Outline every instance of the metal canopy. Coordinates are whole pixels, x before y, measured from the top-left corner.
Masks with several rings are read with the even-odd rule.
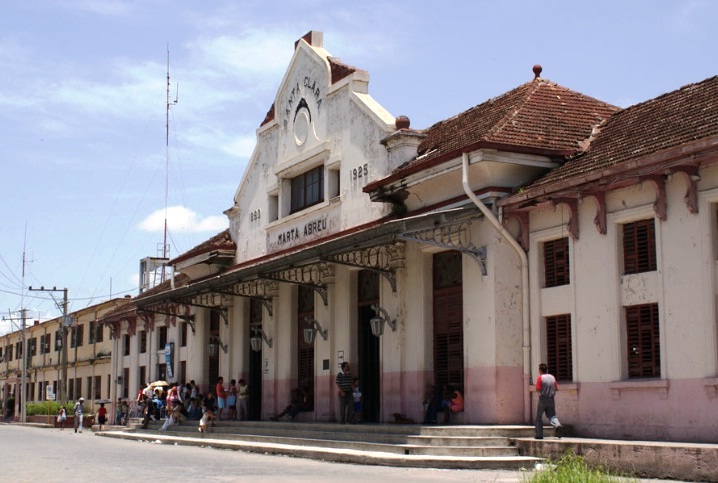
[[[327,282],[333,282],[334,274],[334,270],[333,266],[325,262],[321,261],[316,263],[295,267],[289,267],[285,269],[269,273],[260,274],[260,277],[272,280],[306,286],[310,288],[320,295],[326,307],[328,304],[328,299]]]
[[[305,285],[320,294],[324,303],[328,304],[326,283],[333,278],[333,264],[346,264],[379,271],[386,270],[383,274],[396,290],[393,271],[401,266],[403,258],[394,258],[389,268],[381,262],[378,266],[362,257],[371,252],[371,247],[394,245],[398,238],[429,244],[443,242],[442,237],[426,238],[418,234],[450,222],[480,218],[481,214],[476,207],[467,205],[393,220],[376,220],[361,226],[349,229],[342,233],[328,236],[325,240],[301,248],[278,252],[267,256],[254,263],[250,261],[213,277],[176,289],[138,298],[135,302],[139,309],[162,302],[181,300],[185,297],[207,292],[216,292],[228,295],[246,296],[240,288],[237,294],[233,285],[246,283],[258,279]],[[437,246],[464,251],[471,254],[478,260],[485,259],[481,250],[474,247],[450,244],[441,244]]]
[[[179,313],[180,304],[171,302],[166,302],[168,303],[159,304],[151,308],[149,307],[138,308],[136,313],[140,314],[143,312],[151,314],[157,314],[175,317],[188,323],[194,335],[195,329],[194,314],[190,315],[184,315]]]
[[[386,278],[390,283],[393,292],[396,292],[396,278],[395,274],[396,268],[404,268],[404,244],[401,240],[396,242],[377,246],[358,248],[348,251],[328,255],[322,258],[328,262],[362,268],[377,272]]]
[[[400,238],[420,243],[459,251],[467,254],[477,261],[480,267],[482,275],[486,276],[487,272],[486,266],[487,250],[486,246],[480,247],[476,247],[471,240],[471,233],[469,228],[473,220],[469,219],[468,220],[448,221],[444,221],[432,227],[422,228],[414,230],[405,231],[399,235]]]
[[[277,283],[272,280],[259,279],[256,279],[240,282],[226,286],[212,288],[214,292],[226,295],[244,297],[259,300],[267,310],[269,316],[272,317],[273,313],[272,298],[272,294],[277,292]]]

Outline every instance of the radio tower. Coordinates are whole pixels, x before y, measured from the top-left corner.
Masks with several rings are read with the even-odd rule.
[[[166,98],[166,160],[165,193],[165,205],[164,228],[164,232],[162,250],[162,258],[166,261],[162,263],[161,278],[161,282],[166,281],[166,262],[169,252],[167,240],[168,234],[168,224],[167,220],[168,214],[168,201],[169,179],[169,161],[170,157],[169,150],[169,129],[170,131],[169,115],[171,106],[178,103],[178,89],[175,98],[172,102],[170,95],[170,64],[169,47],[167,47],[167,75]]]

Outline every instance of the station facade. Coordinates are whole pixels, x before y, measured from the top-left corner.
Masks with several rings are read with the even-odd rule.
[[[413,129],[405,116],[393,117],[369,95],[369,74],[328,54],[320,32],[310,32],[299,40],[274,102],[258,130],[256,147],[228,211],[229,229],[170,261],[176,275],[99,319],[112,332],[112,379],[124,381],[116,389],[129,397],[150,380],[196,381],[204,391],[212,389],[217,378],[247,380],[250,390],[250,417],[261,420],[281,412],[296,387],[309,394],[302,421],[337,421],[338,413],[335,379],[342,362],[349,362],[363,389],[365,422],[388,422],[395,413],[422,422],[427,386],[456,386],[465,396],[465,410],[452,422],[468,424],[532,423],[536,406],[532,384],[543,361],[559,379],[558,411],[579,434],[598,437],[710,441],[718,428],[718,331],[716,327],[716,261],[718,257],[718,104],[718,78],[712,78],[623,110],[544,79],[536,65],[531,81],[426,129]]]

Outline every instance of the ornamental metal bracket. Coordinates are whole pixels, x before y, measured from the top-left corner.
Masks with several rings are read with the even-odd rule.
[[[322,258],[328,262],[362,268],[376,272],[385,277],[390,284],[393,292],[396,292],[396,268],[403,268],[405,259],[404,256],[404,242],[389,244],[365,248],[360,248],[346,252],[328,255]]]
[[[334,267],[324,261],[296,267],[291,267],[274,272],[260,274],[260,278],[273,280],[305,286],[312,289],[321,296],[325,306],[328,306],[328,296],[327,283],[333,283],[334,279]]]
[[[231,285],[212,289],[214,292],[226,295],[244,297],[259,300],[266,309],[269,316],[273,317],[273,306],[272,301],[273,295],[277,290],[277,283],[273,281],[258,279],[244,281]]]
[[[469,228],[471,220],[460,221],[445,223],[437,226],[418,230],[408,231],[398,235],[400,238],[420,243],[459,251],[471,256],[479,265],[482,276],[487,276],[487,250],[486,246],[477,247],[472,243]]]
[[[137,310],[138,314],[145,312],[151,314],[159,314],[177,318],[188,323],[194,335],[195,329],[194,314],[190,314],[190,306],[184,303],[184,314],[180,313],[180,304],[172,303],[166,303],[155,306],[152,308],[146,307]]]

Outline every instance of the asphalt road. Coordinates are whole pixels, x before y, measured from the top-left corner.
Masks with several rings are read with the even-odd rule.
[[[149,440],[142,442],[96,436],[93,432],[74,433],[72,429],[61,430],[17,425],[0,424],[0,482],[87,482],[190,481],[194,480],[280,483],[309,482],[314,483],[337,482],[345,483],[364,482],[376,483],[385,482],[439,482],[443,483],[470,482],[528,483],[532,472],[483,470],[454,470],[386,467],[336,463],[281,456],[199,447],[163,444]],[[668,483],[669,480],[627,480],[627,481]]]
[[[331,482],[440,482],[444,483],[463,482],[520,482],[528,480],[527,474],[515,471],[488,471],[399,468],[355,465],[317,461],[297,458],[215,449],[132,441],[95,436],[93,432],[74,433],[72,429],[61,431],[53,429],[0,424],[0,480],[8,482],[68,482],[181,481],[235,481],[271,483],[310,482],[314,483]]]

